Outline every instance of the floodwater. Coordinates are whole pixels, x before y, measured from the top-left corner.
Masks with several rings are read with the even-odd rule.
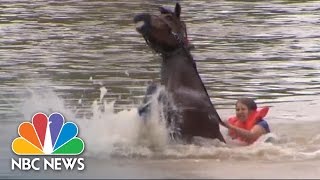
[[[245,147],[232,144],[222,144],[215,141],[200,138],[196,144],[186,145],[169,143],[166,136],[166,130],[155,116],[147,127],[143,125],[136,113],[136,109],[142,100],[147,84],[152,81],[159,81],[159,75],[161,58],[147,47],[143,39],[136,31],[132,20],[134,15],[141,12],[157,13],[158,6],[174,6],[176,1],[156,0],[143,1],[139,0],[80,0],[48,1],[0,0],[0,133],[0,177],[9,178],[27,177],[32,178],[58,177],[93,178],[320,178],[320,115],[320,1],[294,0],[256,1],[225,0],[211,1],[199,0],[195,1],[189,0],[180,1],[182,8],[182,18],[186,21],[189,39],[195,46],[192,54],[196,62],[201,77],[216,108],[223,120],[234,113],[234,104],[237,98],[243,96],[256,98],[259,106],[270,105],[270,112],[266,118],[270,124],[274,142],[268,143],[262,140],[250,146]],[[86,145],[85,151],[81,156],[86,159],[86,171],[38,172],[11,171],[10,158],[19,158],[11,152],[11,142],[18,136],[17,129],[21,122],[30,121],[35,112],[43,112],[49,115],[54,112],[61,112],[67,121],[77,122],[79,129],[79,137],[84,139]],[[221,126],[221,130],[225,134],[225,129]],[[144,134],[143,138],[137,134]]]

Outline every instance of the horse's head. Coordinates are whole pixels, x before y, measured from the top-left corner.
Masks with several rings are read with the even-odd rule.
[[[186,28],[185,24],[180,18],[181,11],[181,7],[179,3],[176,4],[174,11],[163,7],[159,7],[160,15],[153,15],[145,13],[139,14],[134,17],[134,21],[136,24],[136,29],[144,38],[149,46],[157,52],[163,53],[164,52],[171,52],[181,47],[188,47],[188,42]]]

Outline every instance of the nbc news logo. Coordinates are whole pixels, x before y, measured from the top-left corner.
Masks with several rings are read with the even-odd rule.
[[[12,150],[15,154],[20,155],[36,156],[59,155],[73,156],[80,155],[84,150],[84,144],[83,140],[77,137],[78,133],[78,128],[76,124],[72,122],[64,122],[64,117],[59,113],[53,113],[48,117],[43,113],[39,112],[34,115],[32,119],[32,123],[28,122],[22,122],[19,126],[18,131],[19,137],[13,140],[12,145]],[[55,170],[63,170],[62,166],[67,170],[72,170],[76,167],[80,171],[84,170],[85,166],[84,162],[84,158],[66,158],[56,157],[48,159],[43,158],[43,169],[46,170],[50,169]],[[17,168],[21,170],[40,170],[39,164],[40,158],[37,157],[32,159],[28,158],[18,158],[18,160],[11,158],[11,169],[14,170]]]

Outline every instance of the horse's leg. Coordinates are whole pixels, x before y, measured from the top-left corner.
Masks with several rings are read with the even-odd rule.
[[[210,120],[208,116],[208,112],[200,112],[196,110],[184,110],[183,115],[184,122],[183,123],[181,127],[182,133],[185,136],[198,136],[210,138],[214,139],[218,138],[221,142],[225,142],[225,141],[219,129],[219,123],[214,121]]]
[[[147,87],[146,92],[143,100],[143,104],[142,105],[138,107],[138,112],[139,116],[144,116],[150,112],[151,98],[152,96],[156,91],[158,87],[156,83],[154,82],[153,82]]]

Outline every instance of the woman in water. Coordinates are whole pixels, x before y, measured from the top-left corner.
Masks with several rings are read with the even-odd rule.
[[[233,139],[237,139],[246,144],[250,144],[257,140],[261,136],[270,132],[269,124],[263,119],[268,112],[269,108],[267,107],[257,108],[257,106],[253,99],[249,98],[241,98],[237,100],[235,108],[236,112],[236,116],[230,117],[227,122],[226,125],[228,129],[228,135]]]

